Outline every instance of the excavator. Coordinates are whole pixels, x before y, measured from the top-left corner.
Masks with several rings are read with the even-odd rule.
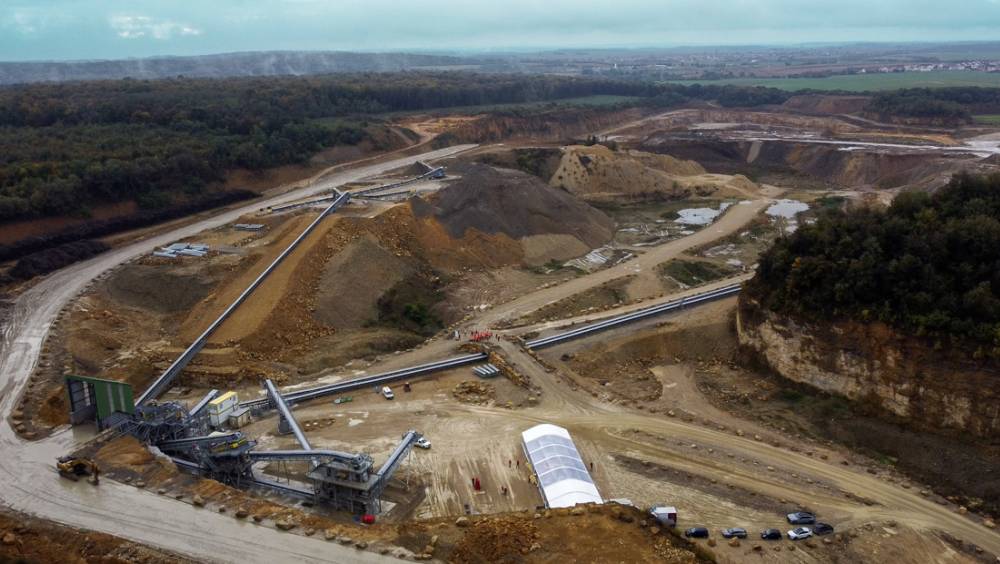
[[[77,482],[81,476],[92,476],[91,480],[94,485],[99,484],[99,467],[91,460],[86,458],[71,456],[64,456],[57,459],[57,466],[60,476]]]

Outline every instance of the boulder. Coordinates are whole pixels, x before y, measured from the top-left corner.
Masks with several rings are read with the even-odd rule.
[[[202,507],[205,505],[205,501],[203,497],[200,495],[196,494],[192,499],[192,503],[196,506],[198,507]]]
[[[463,516],[456,519],[455,524],[458,527],[468,527],[470,524],[470,520],[466,517]]]
[[[733,538],[729,540],[728,545],[732,547],[739,547],[741,543],[739,539],[737,538]]]
[[[0,541],[3,545],[7,546],[11,546],[17,543],[17,536],[13,533],[9,532],[3,535]]]
[[[246,508],[242,508],[242,507],[237,509],[235,513],[235,517],[239,519],[244,519],[248,517],[249,516],[249,512]]]
[[[570,511],[571,515],[576,516],[584,515],[586,510],[582,507],[575,507]]]
[[[707,542],[707,545],[710,547],[715,547],[717,543],[716,542],[714,538],[709,538]]]
[[[283,531],[288,531],[296,527],[297,525],[289,519],[283,518],[276,521],[275,526],[279,529]]]
[[[336,540],[337,536],[337,532],[335,530],[331,529],[326,529],[324,532],[324,539],[328,541]]]

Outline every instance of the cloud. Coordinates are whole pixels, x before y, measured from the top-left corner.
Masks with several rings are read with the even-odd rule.
[[[5,14],[0,10],[0,28],[9,29],[26,36],[35,35],[52,27],[65,23],[68,19],[63,13],[53,12],[29,6],[30,7],[15,7]]]
[[[148,37],[158,40],[166,40],[176,36],[195,36],[203,34],[202,30],[187,24],[180,23],[170,20],[158,20],[148,16],[134,15],[114,15],[109,18],[109,25],[118,37],[126,39],[136,39]]]

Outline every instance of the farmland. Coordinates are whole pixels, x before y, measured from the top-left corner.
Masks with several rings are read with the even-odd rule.
[[[921,87],[946,87],[967,86],[1000,87],[1000,73],[995,73],[960,71],[933,71],[929,72],[912,72],[842,75],[820,78],[740,78],[705,81],[670,81],[675,84],[723,84],[747,86],[763,86],[792,91],[803,90],[848,91],[877,91]]]

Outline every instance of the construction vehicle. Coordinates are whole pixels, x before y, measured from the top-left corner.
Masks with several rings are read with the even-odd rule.
[[[99,470],[96,464],[91,460],[86,458],[71,456],[65,456],[57,459],[57,466],[60,476],[77,482],[81,476],[93,476],[92,482],[96,485],[99,481]]]

